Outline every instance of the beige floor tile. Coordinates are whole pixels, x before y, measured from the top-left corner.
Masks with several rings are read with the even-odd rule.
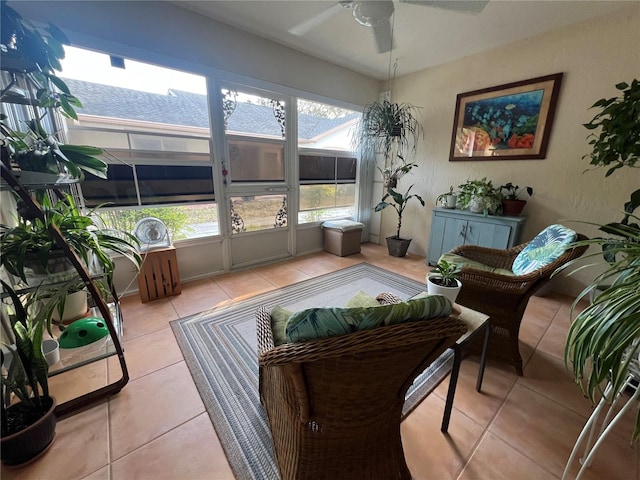
[[[478,447],[458,479],[460,480],[557,480],[556,476],[547,471],[532,460],[515,449],[510,445],[491,433],[487,433],[482,439]]]
[[[515,370],[507,371],[496,368],[492,363],[485,368],[481,392],[477,392],[475,388],[479,367],[477,357],[472,357],[463,360],[461,366],[454,399],[452,416],[465,415],[469,417],[484,428],[488,426],[495,416],[515,383],[517,377]],[[445,400],[448,392],[450,375],[432,392]]]
[[[218,276],[212,277],[215,283],[231,298],[242,298],[273,290],[277,288],[275,285],[251,270],[247,270],[242,272],[222,274]]]
[[[89,475],[83,478],[82,480],[109,480],[111,479],[110,474],[110,466],[106,466]]]
[[[285,264],[283,265],[267,266],[254,269],[255,272],[275,285],[280,288],[289,285],[308,279],[312,278],[312,276],[295,267]]]
[[[587,418],[517,383],[493,424],[489,427],[489,431],[549,471],[558,476],[562,474],[571,450],[577,437]],[[638,462],[637,452],[629,447],[629,442],[616,435],[611,435],[605,444],[592,468],[592,474],[599,475],[594,478],[611,479],[615,478],[624,479],[637,477]]]
[[[537,349],[537,351],[552,355],[563,360],[564,356],[564,352],[569,329],[559,322],[553,322],[546,331],[539,343]]]
[[[56,436],[49,450],[35,462],[21,468],[8,469],[3,464],[0,475],[3,480],[70,480],[81,479],[109,464],[108,440],[108,410],[106,402],[87,410],[83,411],[63,420],[59,420],[56,427]]]
[[[188,370],[183,361],[129,383],[120,393],[109,401],[109,419],[111,435],[111,458],[115,460],[147,443],[204,412],[204,407]]]
[[[537,350],[528,365],[525,376],[518,379],[518,383],[566,407],[583,416],[588,417],[592,411],[591,402],[583,397],[578,385],[573,382],[572,373],[566,368],[562,359]]]
[[[124,339],[128,340],[144,334],[159,330],[168,326],[170,321],[179,318],[169,298],[160,299],[145,303],[141,303],[139,296],[132,296],[130,297],[125,297],[122,302]]]
[[[430,395],[409,415],[401,425],[401,431],[404,451],[407,464],[415,480],[437,479],[441,480],[456,479],[482,433],[483,428],[465,415],[453,415],[446,435],[440,429],[444,407],[444,401],[436,395]]]
[[[173,333],[171,327],[165,327],[163,329],[133,338],[124,342],[125,359],[129,375],[131,381],[135,380],[143,376],[184,360]],[[121,376],[121,370],[117,357],[109,357],[109,377],[110,381],[114,381]]]
[[[58,404],[60,404],[108,385],[107,366],[107,360],[103,359],[81,367],[53,376],[49,378],[49,385],[50,393],[55,397]]]
[[[204,413],[183,424],[118,460],[112,464],[112,479],[135,479],[174,480],[178,479],[201,480],[232,480],[234,477],[207,414]]]
[[[170,301],[176,312],[180,318],[190,315],[196,314],[214,307],[220,303],[229,299],[231,297],[211,278],[207,278],[184,284],[182,290],[182,294],[171,297]]]

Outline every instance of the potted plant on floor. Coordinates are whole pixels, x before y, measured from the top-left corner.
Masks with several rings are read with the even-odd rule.
[[[408,156],[416,151],[417,143],[422,134],[422,128],[417,118],[417,107],[407,103],[396,103],[383,99],[369,104],[365,106],[362,117],[355,134],[354,143],[355,148],[361,151],[363,158],[374,159],[377,154],[382,156],[384,167],[378,167],[383,179],[384,194],[381,200],[374,208],[375,213],[392,206],[398,215],[396,235],[386,238],[389,254],[393,256],[402,257],[406,255],[411,239],[404,239],[399,235],[402,224],[402,216],[409,200],[414,198],[424,206],[424,201],[419,195],[409,193],[414,185],[409,186],[402,194],[399,184],[399,180],[419,165],[408,161]]]
[[[46,327],[51,328],[43,309],[27,309],[10,286],[2,281],[3,292],[8,293],[13,311],[8,318],[16,344],[11,349],[11,361],[2,374],[2,400],[0,404],[1,409],[2,429],[0,455],[3,463],[10,466],[17,465],[30,461],[46,450],[55,437],[56,418],[54,414],[56,403],[54,398],[49,395],[48,382],[48,365],[43,352],[43,334]]]
[[[640,296],[637,289],[640,284],[640,218],[633,213],[640,205],[640,189],[634,191],[624,207],[625,214],[621,222],[611,222],[597,227],[608,236],[588,240],[583,243],[601,247],[603,254],[593,253],[589,257],[606,261],[604,271],[594,277],[593,281],[577,298],[572,309],[573,320],[565,348],[565,362],[572,367],[576,381],[594,403],[604,394],[603,387],[610,382],[612,386],[612,393],[606,398],[610,403],[624,387],[631,362],[636,360],[640,351]],[[635,168],[640,156],[640,131],[637,127],[640,108],[640,82],[635,79],[630,84],[622,83],[615,86],[623,94],[619,97],[599,100],[592,106],[601,110],[585,127],[591,130],[599,128],[601,133],[589,135],[592,152],[586,156],[595,167],[607,167],[606,178],[622,167]],[[592,292],[599,291],[603,285],[607,286],[593,300],[588,307],[576,314],[578,302]],[[639,410],[632,440],[636,441],[640,433],[640,414]],[[593,263],[602,271],[602,261]],[[575,267],[572,273],[585,267]]]
[[[502,196],[499,189],[493,186],[492,181],[484,177],[482,179],[476,180],[470,180],[458,186],[458,207],[461,209],[467,209],[475,213],[483,213],[485,216],[489,214],[495,214],[501,206]]]
[[[436,294],[445,296],[450,300],[452,304],[456,301],[458,295],[462,287],[462,283],[457,279],[457,275],[460,271],[461,267],[457,264],[451,263],[442,258],[435,267],[427,274],[426,279],[428,293],[434,295]]]
[[[529,186],[522,188],[509,182],[499,188],[503,196],[501,204],[502,204],[502,213],[507,216],[519,216],[527,203],[527,201],[519,198],[519,197],[525,190],[530,198],[533,194],[533,188]]]
[[[386,238],[389,255],[397,257],[403,257],[406,255],[411,239],[403,239],[400,233],[402,225],[402,217],[409,201],[414,198],[424,207],[425,203],[420,195],[410,193],[414,185],[410,185],[403,194],[399,192],[394,188],[387,186],[386,192],[379,203],[375,206],[374,211],[379,212],[391,206],[397,213],[397,228],[396,235],[392,236]],[[391,175],[397,174],[398,170],[408,174],[414,164],[407,164],[400,167]]]

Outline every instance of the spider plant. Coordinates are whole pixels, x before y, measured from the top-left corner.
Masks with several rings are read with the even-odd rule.
[[[107,285],[111,286],[115,265],[109,251],[121,254],[138,266],[142,261],[137,251],[138,241],[134,236],[125,232],[98,229],[92,218],[97,208],[83,215],[70,194],[64,194],[56,203],[52,202],[46,195],[41,198],[44,221],[39,218],[25,219],[21,215],[16,226],[0,225],[0,250],[2,254],[0,264],[6,268],[8,272],[27,282],[25,267],[46,274],[52,274],[50,259],[64,256],[49,231],[54,226],[58,228],[76,254],[89,266],[95,259],[106,275]]]
[[[640,229],[633,230],[628,228],[618,230],[618,235],[623,238],[598,238],[577,242],[577,245],[594,245],[606,248],[608,255],[616,257],[601,274],[596,275],[592,282],[583,290],[572,305],[571,314],[573,319],[568,336],[565,351],[565,363],[573,368],[575,380],[592,402],[596,403],[604,393],[603,386],[611,382],[613,392],[618,392],[623,388],[628,376],[630,362],[637,359],[640,348],[638,341],[640,334]],[[577,313],[578,303],[606,285],[605,289],[597,295],[585,309]],[[633,436],[634,442],[640,433],[640,413],[639,411]],[[585,268],[602,265],[602,261],[598,261],[575,269],[572,273]],[[602,253],[594,252],[583,258],[603,259]],[[617,231],[611,227],[612,232]]]
[[[417,112],[418,108],[408,103],[393,103],[385,99],[369,103],[364,108],[361,119],[353,139],[354,147],[372,156],[376,153],[383,153],[386,160],[391,160],[394,154],[405,155],[409,152],[415,152],[418,140],[422,134],[422,128],[417,118]],[[395,152],[391,151],[395,145]]]

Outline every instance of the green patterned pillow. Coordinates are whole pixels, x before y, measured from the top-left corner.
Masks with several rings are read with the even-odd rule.
[[[289,320],[286,327],[286,337],[288,342],[299,342],[334,336],[377,327],[449,315],[452,311],[451,301],[440,295],[433,295],[427,297],[409,300],[396,304],[383,305],[372,307],[338,308],[312,308],[294,314]]]
[[[347,302],[346,306],[347,308],[360,307],[376,307],[380,305],[378,301],[373,297],[365,292],[359,291],[356,295]]]
[[[509,270],[500,268],[495,268],[477,261],[471,260],[459,255],[451,253],[444,253],[440,258],[440,260],[445,260],[451,263],[459,265],[464,268],[469,268],[477,270],[485,271],[502,275],[509,276],[514,276],[513,272]]]
[[[278,346],[287,343],[287,341],[285,329],[288,321],[294,312],[283,308],[279,306],[275,306],[270,313],[272,334],[274,342],[274,346]]]
[[[561,225],[551,225],[538,234],[518,255],[515,259],[512,268],[513,272],[517,275],[525,275],[543,267],[556,260],[566,251],[570,244],[576,240],[576,232]]]

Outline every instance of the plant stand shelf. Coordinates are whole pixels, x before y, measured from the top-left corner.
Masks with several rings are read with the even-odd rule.
[[[61,363],[50,370],[49,376],[58,375],[106,358],[112,356],[117,356],[122,373],[120,378],[104,386],[78,396],[57,405],[54,412],[58,418],[64,417],[83,409],[97,401],[119,392],[128,382],[129,376],[120,339],[122,332],[122,318],[117,294],[113,290],[108,304],[103,298],[94,281],[99,275],[93,275],[89,273],[83,263],[71,248],[57,227],[51,225],[49,232],[57,245],[64,253],[76,270],[79,279],[86,286],[91,303],[91,311],[92,315],[103,319],[109,332],[104,348],[98,348],[72,358],[65,358],[61,355]],[[4,163],[0,163],[2,182],[4,186],[9,188],[17,194],[23,202],[30,217],[43,219],[43,213],[40,206],[32,196],[27,188],[19,182],[10,170]],[[56,184],[55,188],[60,188],[65,185]],[[51,188],[50,186],[39,188]]]

